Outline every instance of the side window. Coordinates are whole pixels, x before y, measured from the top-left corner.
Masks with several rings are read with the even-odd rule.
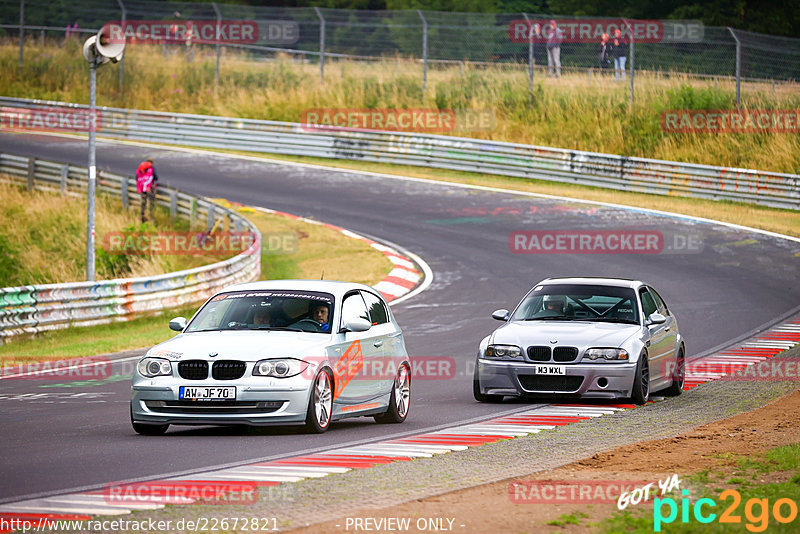
[[[364,301],[359,293],[355,293],[346,297],[342,305],[342,325],[353,319],[363,319],[368,321],[371,323]]]
[[[640,293],[644,315],[645,315],[645,319],[657,311],[657,306],[652,296],[646,289],[641,289]]]
[[[371,325],[376,325],[383,324],[388,322],[388,315],[385,307],[381,300],[376,296],[368,292],[364,291],[362,294],[366,303],[370,318]]]
[[[665,303],[661,297],[656,290],[652,288],[648,288],[649,292],[651,293],[654,298],[658,308],[659,313],[665,316],[669,316],[669,311]]]

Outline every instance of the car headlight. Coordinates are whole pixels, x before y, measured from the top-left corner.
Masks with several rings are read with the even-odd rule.
[[[518,346],[506,345],[489,345],[485,352],[486,357],[493,358],[521,358],[522,353]]]
[[[271,359],[257,361],[253,370],[253,376],[267,376],[279,378],[286,378],[295,376],[301,373],[308,367],[308,363],[300,360],[289,358]]]
[[[172,374],[171,362],[169,360],[162,358],[147,357],[138,362],[137,369],[139,374],[145,377],[152,378],[158,376],[168,376]]]
[[[590,348],[585,351],[584,357],[593,360],[603,359],[610,360],[629,360],[629,355],[624,349],[614,348]]]

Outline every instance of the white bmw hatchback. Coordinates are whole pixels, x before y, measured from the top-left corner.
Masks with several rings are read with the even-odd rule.
[[[407,417],[410,404],[411,367],[401,331],[384,299],[374,289],[362,284],[312,280],[283,280],[248,283],[228,287],[208,300],[188,322],[180,317],[170,321],[170,328],[181,334],[150,349],[137,365],[132,381],[131,419],[134,430],[141,434],[164,434],[170,425],[284,425],[303,424],[310,432],[325,432],[331,422],[347,417],[371,416],[381,423],[402,423]]]

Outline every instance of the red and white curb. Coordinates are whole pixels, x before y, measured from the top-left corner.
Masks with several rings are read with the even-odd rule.
[[[325,227],[341,233],[348,237],[362,241],[384,254],[393,265],[393,269],[389,272],[387,276],[373,287],[383,295],[388,303],[407,295],[422,282],[428,285],[432,276],[431,272],[420,258],[416,257],[412,258],[410,253],[404,254],[385,244],[380,243],[338,226],[295,215],[266,208],[253,207],[257,210],[266,213],[278,215]],[[425,272],[419,271],[418,266]]]
[[[167,504],[178,505],[191,504],[207,498],[209,493],[217,500],[224,500],[225,493],[273,486],[401,461],[430,457],[549,430],[558,427],[635,408],[632,404],[552,404],[480,422],[460,425],[431,432],[368,444],[338,448],[314,454],[197,473],[192,475],[108,487],[102,490],[28,500],[0,506],[0,520],[20,519],[34,522],[61,519],[87,520],[94,516],[122,515],[137,511],[161,509]],[[693,375],[690,364],[687,370],[685,390],[724,376],[722,370],[731,372],[765,360],[800,344],[800,320],[796,319],[782,324],[735,347],[691,362],[709,364],[711,371]],[[713,369],[719,364],[720,373]]]

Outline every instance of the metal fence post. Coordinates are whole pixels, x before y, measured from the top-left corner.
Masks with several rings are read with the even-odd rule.
[[[736,102],[737,110],[740,109],[740,92],[741,70],[741,43],[734,31],[731,27],[726,27],[734,39],[736,43]]]
[[[89,139],[88,174],[88,198],[87,221],[86,252],[86,273],[87,281],[94,281],[95,277],[95,199],[96,177],[96,148],[95,144],[96,130],[96,80],[97,60],[92,60],[90,64],[90,80]]]
[[[529,92],[533,93],[534,64],[535,62],[534,52],[533,33],[533,25],[531,24],[527,14],[524,11],[522,14],[528,25],[528,68],[529,88]]]
[[[60,184],[60,191],[62,195],[65,195],[67,191],[67,180],[69,168],[67,164],[63,164],[61,167]]]
[[[169,209],[171,218],[177,218],[177,190],[171,190],[170,195],[170,205]]]
[[[121,202],[123,207],[127,209],[129,205],[128,179],[125,175],[121,180]]]
[[[418,9],[417,12],[422,21],[423,25],[423,41],[422,45],[423,49],[423,70],[422,91],[422,95],[424,99],[426,89],[427,73],[427,66],[428,44],[428,25],[426,20],[421,10]]]
[[[32,157],[28,160],[27,186],[27,191],[32,192],[34,189],[35,169],[35,165],[36,159]]]
[[[208,232],[212,230],[214,226],[215,222],[215,209],[213,204],[209,204],[207,211],[207,227],[206,231]]]
[[[634,102],[635,89],[634,78],[635,67],[634,54],[635,49],[634,44],[633,30],[627,20],[623,19],[630,32],[629,52],[630,54],[630,103],[631,108],[633,108]]]
[[[23,65],[24,47],[24,0],[20,0],[20,7],[19,30],[19,63],[18,67],[20,77],[22,74]]]
[[[313,7],[320,21],[320,32],[319,36],[320,48],[320,80],[322,85],[324,85],[324,73],[325,51],[325,20],[323,15],[318,7]]]
[[[119,91],[122,92],[124,88],[124,72],[125,54],[119,61],[120,66],[119,77]],[[125,35],[126,25],[126,9],[124,5],[122,0],[117,0],[119,6],[121,10],[121,23],[123,32],[123,36]]]
[[[215,92],[218,88],[219,82],[220,62],[221,46],[219,38],[221,26],[221,14],[216,3],[217,2],[212,2],[212,6],[216,14],[217,20],[215,39],[217,41],[216,48],[216,58],[215,81]]]

